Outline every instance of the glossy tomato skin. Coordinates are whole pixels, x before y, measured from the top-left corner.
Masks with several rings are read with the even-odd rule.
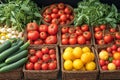
[[[59,10],[58,13],[59,17],[60,16],[64,14],[64,10]]]
[[[65,6],[64,3],[59,3],[58,6],[59,9],[64,9]]]
[[[60,21],[64,21],[64,23],[67,19],[67,16],[64,14],[63,13],[60,17]]]
[[[45,62],[47,62],[51,59],[50,58],[49,54],[45,54],[42,56],[42,60]]]
[[[49,14],[53,13],[51,12],[53,11],[49,8],[47,8],[44,13]]]
[[[47,32],[48,30],[48,26],[44,24],[41,24],[39,27],[39,32]]]
[[[34,68],[34,64],[32,62],[28,62],[25,66],[26,69],[29,70],[33,70]]]
[[[42,39],[37,39],[39,40],[35,40],[34,43],[34,44],[39,45],[44,43]]]
[[[105,65],[105,61],[100,59],[99,62],[100,66],[104,66]]]
[[[54,13],[52,13],[51,16],[52,19],[56,18],[57,20],[58,16],[58,15]]]
[[[119,39],[120,41],[120,32],[116,32],[115,35],[116,39]]]
[[[110,43],[113,39],[113,38],[110,34],[106,34],[103,39],[104,39],[105,43]]]
[[[117,46],[115,44],[111,46],[111,49],[116,51],[117,50]]]
[[[106,29],[106,25],[102,24],[101,26],[100,24],[100,28],[101,30],[105,30]]]
[[[41,68],[41,64],[37,62],[35,63],[34,64],[34,70],[40,70]]]
[[[51,23],[54,24],[59,24],[59,19],[55,18],[53,19],[52,19]]]
[[[68,33],[69,28],[67,27],[62,27],[61,31],[63,33],[61,34]]]
[[[110,28],[110,32],[113,32],[111,33],[116,32],[116,28]]]
[[[96,32],[101,31],[100,27],[95,27],[94,30]]]
[[[62,34],[61,38],[62,36],[62,39],[68,38],[67,39],[71,36],[70,35],[69,33],[64,33],[66,34]]]
[[[28,23],[27,26],[27,31],[37,31],[38,29],[38,24],[34,22],[30,22],[32,23]]]
[[[107,65],[103,65],[105,66],[102,66],[102,70],[108,70],[108,69]]]
[[[86,24],[85,24],[81,26],[81,30],[84,31],[88,31],[89,30],[89,26]]]
[[[49,48],[47,47],[43,47],[41,50],[43,54],[48,54],[49,50]]]
[[[52,11],[53,13],[57,14],[59,10],[57,7],[55,8],[53,8]]]
[[[50,58],[53,60],[56,60],[56,54],[50,54]]]
[[[42,58],[43,54],[43,52],[39,50],[35,53],[35,56],[39,57],[37,58]]]
[[[42,70],[47,70],[48,68],[48,64],[47,63],[43,63],[41,66]]]
[[[45,39],[45,43],[48,44],[56,44],[57,42],[57,36],[49,36]]]
[[[114,64],[118,67],[120,67],[120,60],[115,60]]]
[[[47,33],[45,32],[40,32],[40,39],[46,39],[47,37]]]
[[[86,40],[84,36],[78,36],[77,40],[78,44],[85,44],[86,42]]]
[[[49,70],[55,70],[57,68],[57,64],[53,62],[51,62],[51,64],[50,62],[48,66]]]
[[[71,14],[72,10],[68,7],[67,6],[64,10],[65,13],[67,14]]]
[[[52,19],[50,15],[46,15],[44,19],[44,21],[50,23]]]
[[[98,40],[98,42],[99,45],[104,45],[105,43],[106,42],[102,39]]]
[[[31,56],[29,59],[30,62],[34,63],[38,61],[38,57],[36,56]]]
[[[48,55],[49,54],[56,54],[56,50],[54,49],[49,49]]]
[[[74,27],[70,27],[68,31],[70,34],[75,33],[75,28]]]
[[[29,31],[27,35],[27,38],[30,40],[37,40],[39,37],[39,32],[37,31]]]
[[[112,51],[111,47],[108,47],[106,48],[107,52],[111,53]]]
[[[83,34],[83,31],[80,29],[78,29],[74,32],[79,36]]]
[[[74,37],[73,37],[69,39],[69,44],[72,45],[76,44],[77,43],[77,39]]]
[[[70,38],[76,38],[77,40],[78,35],[76,33],[72,33],[71,35],[70,33]]]
[[[90,40],[92,36],[92,35],[90,31],[85,31],[84,33],[83,31],[83,36],[87,39],[85,40]]]
[[[50,35],[54,35],[57,34],[58,29],[58,25],[56,24],[50,24],[48,27],[48,32]]]
[[[97,38],[99,40],[103,38],[103,34],[102,31],[98,31],[100,32],[95,32],[95,36],[94,34],[96,40]]]
[[[67,38],[63,38],[61,43],[63,44],[61,45],[65,45],[69,44],[69,39]]]

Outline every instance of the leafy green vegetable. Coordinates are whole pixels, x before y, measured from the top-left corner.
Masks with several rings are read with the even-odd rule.
[[[115,5],[113,3],[112,6],[105,4],[99,2],[101,1],[97,0],[83,0],[83,1],[78,3],[78,7],[74,9],[75,13],[75,16],[74,23],[77,27],[77,25],[87,24],[91,26],[94,26],[102,24],[107,24],[111,26],[112,27],[116,27],[116,24],[120,22],[120,13],[118,13],[118,11]]]
[[[29,0],[6,0],[5,3],[1,3],[0,6],[0,24],[7,25],[9,27],[11,27],[19,31],[23,31],[26,26],[27,23],[35,21],[35,23],[36,21],[39,25],[41,21],[40,9],[33,1]]]

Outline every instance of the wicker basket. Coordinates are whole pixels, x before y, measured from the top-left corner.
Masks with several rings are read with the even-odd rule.
[[[46,80],[53,79],[57,79],[59,71],[59,59],[58,52],[59,54],[58,49],[58,47],[56,46],[46,46],[51,49],[51,48],[56,50],[56,56],[57,64],[57,68],[54,70],[26,70],[24,65],[24,68],[23,66],[24,79],[27,80]],[[32,49],[30,48],[38,50],[42,48],[43,47],[45,46],[36,47],[32,47],[32,46],[27,49]]]
[[[99,79],[102,80],[115,80],[119,79],[120,80],[120,70],[115,70],[111,71],[107,70],[102,70],[101,66],[99,65],[101,64],[98,64],[99,69],[100,69]],[[99,57],[98,53],[103,49],[107,48],[108,47],[104,46],[101,48],[96,48],[95,51],[97,53],[97,57],[98,59],[97,58],[98,63],[99,63]]]
[[[60,37],[60,42],[59,43],[60,45],[58,46],[62,47],[66,46],[65,47],[69,46],[73,47],[71,46],[74,46],[74,45],[68,45],[70,44],[66,45],[63,45],[61,39],[62,41],[61,37],[62,37],[61,33],[62,35],[61,31],[62,27],[63,27],[67,26],[65,27],[74,27],[74,25],[67,25],[63,26],[61,26],[60,29],[59,33]],[[93,44],[93,36],[91,36],[90,44],[82,44],[88,46],[92,46]],[[79,44],[75,44],[75,46],[79,46],[83,46]],[[92,33],[91,27],[90,29],[89,27],[89,31]]]
[[[11,71],[3,73],[0,73],[0,80],[9,80],[7,79],[12,80],[20,80],[24,77],[23,76],[22,68],[18,68],[18,69]]]
[[[96,69],[97,70],[91,71],[68,71],[64,70],[63,65],[64,59],[63,61],[62,54],[61,55],[61,66],[62,70],[61,68],[62,72],[62,80],[96,80],[98,76],[99,70],[97,65]],[[62,47],[61,49],[61,53],[64,53],[63,52],[63,50],[67,47]],[[92,46],[92,49],[91,46],[87,46],[91,48],[92,52],[94,53],[94,49]],[[97,60],[95,57],[95,63],[97,64]],[[77,46],[72,46],[75,47]],[[82,47],[84,46],[79,46]],[[96,58],[96,55],[95,56]]]
[[[41,13],[41,16],[45,10],[50,7],[50,6],[51,5],[47,6],[43,8],[42,9],[40,13]],[[74,11],[73,7],[67,4],[64,5],[68,7],[72,10],[73,13],[72,14],[74,17]],[[62,27],[64,25],[68,25],[73,24],[74,20],[74,19],[69,22],[69,23],[61,25]],[[51,24],[49,23],[44,21],[44,19],[42,19],[42,23],[49,25]],[[56,3],[56,5],[57,5],[57,4]],[[43,17],[42,16],[42,18],[43,18]],[[58,23],[58,25],[59,25],[59,24]]]

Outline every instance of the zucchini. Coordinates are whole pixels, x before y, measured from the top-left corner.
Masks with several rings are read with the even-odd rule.
[[[11,43],[12,44],[10,40],[5,41],[3,44],[0,45],[0,53],[11,47]]]
[[[19,49],[19,46],[14,46],[4,51],[0,54],[0,62],[4,61],[5,59],[15,52]]]
[[[28,52],[28,50],[23,50],[25,51],[22,51],[6,59],[5,62],[6,64],[10,64],[15,62],[27,56]]]
[[[0,72],[7,72],[18,68],[22,66],[26,63],[28,58],[26,57],[24,58],[23,58],[18,61],[11,64],[9,64],[1,68],[0,67]]]
[[[3,63],[0,63],[0,68],[7,65],[4,61]]]

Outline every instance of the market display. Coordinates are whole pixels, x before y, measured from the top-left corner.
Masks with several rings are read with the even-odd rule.
[[[40,80],[38,79],[45,80],[54,80],[58,78],[59,75],[62,80],[78,80],[76,79],[85,80],[92,80],[101,79],[99,80],[111,79],[110,76],[112,76],[112,79],[120,79],[119,75],[120,73],[120,18],[120,14],[114,4],[110,5],[101,3],[99,0],[85,0],[78,2],[77,8],[73,8],[71,5],[60,2],[48,5],[41,8],[34,2],[30,0],[26,0],[22,1],[18,0],[6,0],[0,4],[0,79],[14,79],[18,80],[21,78],[27,80],[29,79],[34,80]],[[17,74],[18,76],[13,76]],[[8,77],[1,77],[6,76]]]

